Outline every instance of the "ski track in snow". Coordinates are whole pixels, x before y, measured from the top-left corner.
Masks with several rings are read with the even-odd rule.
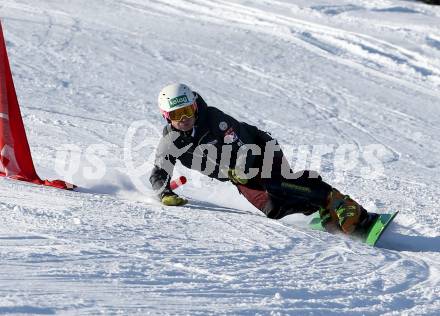
[[[73,144],[81,158],[78,172],[70,180],[82,187],[79,192],[64,192],[0,178],[0,314],[222,314],[435,315],[440,309],[440,216],[436,210],[438,202],[439,111],[440,55],[439,9],[414,2],[345,0],[333,5],[316,1],[136,0],[89,2],[5,0],[0,6],[4,31],[22,112],[36,166],[44,178],[63,178],[54,171],[60,147]],[[136,167],[151,159],[163,121],[155,109],[157,91],[171,81],[184,81],[195,87],[209,103],[273,133],[282,145],[330,145],[334,149],[347,144],[360,153],[371,143],[382,147],[384,176],[371,179],[359,173],[362,164],[336,178],[338,170],[324,158],[321,173],[325,179],[353,197],[370,210],[381,212],[396,210],[401,212],[376,249],[352,240],[307,229],[305,216],[294,215],[280,221],[267,220],[231,188],[178,168],[191,182],[178,191],[191,198],[189,207],[163,208],[149,190],[140,192],[125,171],[124,153],[129,125],[141,119],[148,123],[144,131],[136,135]],[[99,154],[106,166],[104,178],[88,178],[86,150],[92,144],[103,144],[107,150]]]

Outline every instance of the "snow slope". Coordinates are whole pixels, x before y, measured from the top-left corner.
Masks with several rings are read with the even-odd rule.
[[[438,211],[440,132],[440,9],[413,1],[363,0],[320,1],[245,0],[104,0],[98,1],[0,0],[0,13],[21,108],[36,167],[42,177],[70,180],[82,187],[76,192],[66,192],[0,178],[0,314],[189,314],[436,315],[440,309],[440,215]],[[361,202],[368,210],[380,212],[401,211],[377,249],[346,238],[309,230],[304,215],[292,215],[280,221],[268,220],[241,197],[231,185],[219,183],[179,167],[175,173],[186,175],[190,183],[177,190],[191,201],[187,207],[161,207],[146,181],[163,122],[156,108],[156,96],[161,87],[176,80],[190,84],[209,104],[271,132],[282,143],[295,169],[310,168],[319,170],[325,180]]]

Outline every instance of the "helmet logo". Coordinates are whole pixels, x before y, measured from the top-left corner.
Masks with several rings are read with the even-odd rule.
[[[182,95],[171,99],[167,102],[169,102],[170,109],[171,108],[182,105],[183,104],[189,103],[188,97],[186,95]]]

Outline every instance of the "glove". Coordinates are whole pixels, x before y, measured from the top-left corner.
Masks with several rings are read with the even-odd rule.
[[[228,172],[228,176],[231,181],[235,184],[239,184],[244,185],[248,183],[248,179],[244,178],[240,178],[240,177],[235,169],[229,169]]]
[[[177,195],[173,193],[171,194],[166,194],[162,196],[161,201],[164,205],[169,206],[180,206],[185,205],[188,201],[187,199],[180,197]]]

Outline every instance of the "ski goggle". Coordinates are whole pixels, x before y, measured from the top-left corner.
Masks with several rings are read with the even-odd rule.
[[[195,108],[193,104],[186,106],[175,110],[170,112],[168,112],[169,119],[173,121],[181,121],[184,117],[189,118],[191,118],[195,116]]]

